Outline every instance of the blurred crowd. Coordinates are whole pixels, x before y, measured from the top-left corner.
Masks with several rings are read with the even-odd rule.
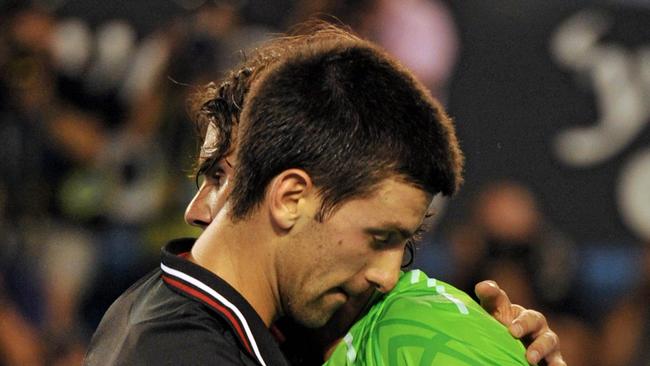
[[[194,128],[186,113],[186,98],[197,86],[220,78],[224,71],[246,56],[246,49],[315,15],[347,24],[358,33],[381,44],[417,74],[442,102],[451,97],[446,92],[460,50],[458,27],[445,3],[432,0],[390,1],[305,0],[295,2],[271,19],[263,9],[272,9],[274,2],[210,1],[162,22],[155,30],[144,33],[125,20],[107,19],[97,25],[24,2],[4,6],[0,15],[0,271],[0,365],[80,365],[86,345],[101,316],[116,297],[140,277],[157,266],[160,248],[168,239],[199,234],[184,222],[181,215],[197,188],[190,176],[197,148]],[[610,268],[584,266],[586,256],[596,263],[610,252],[586,251],[546,220],[543,205],[529,187],[510,179],[465,189],[475,193],[463,219],[437,228],[423,238],[414,265],[472,294],[474,283],[486,278],[495,279],[516,303],[542,311],[562,340],[563,353],[569,365],[646,365],[650,359],[650,247],[639,245],[629,265],[624,255],[620,266],[637,265],[643,274],[623,282],[606,282]]]

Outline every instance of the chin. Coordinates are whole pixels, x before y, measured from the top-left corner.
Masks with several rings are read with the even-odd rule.
[[[312,317],[306,318],[303,317],[295,320],[301,325],[307,328],[320,328],[324,326],[327,322],[329,319],[329,317],[317,318]]]
[[[317,297],[310,301],[305,301],[305,297],[301,298],[294,297],[294,302],[287,303],[288,307],[287,315],[295,321],[305,327],[310,328],[319,328],[325,325],[333,316],[348,300],[348,296],[341,290],[336,289],[327,292]]]
[[[325,325],[332,317],[335,312],[339,309],[342,304],[334,304],[336,305],[329,304],[329,306],[323,306],[323,304],[318,304],[322,306],[315,308],[306,307],[300,310],[292,312],[291,317],[300,324],[308,328],[319,328]]]

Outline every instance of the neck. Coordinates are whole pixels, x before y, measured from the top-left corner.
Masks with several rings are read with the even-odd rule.
[[[248,301],[268,327],[278,317],[280,310],[278,298],[277,281],[273,268],[274,258],[272,249],[273,245],[273,237],[263,229],[265,227],[258,216],[234,223],[224,214],[216,218],[208,227],[197,240],[191,251],[190,260],[214,273],[227,282],[234,288]]]

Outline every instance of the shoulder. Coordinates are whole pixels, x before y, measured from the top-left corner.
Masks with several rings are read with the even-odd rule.
[[[212,315],[207,307],[197,302],[188,299],[171,291],[154,274],[130,289],[113,304],[105,316],[92,339],[85,361],[86,365],[235,365],[254,365],[255,363],[242,352],[229,326],[220,319]]]
[[[170,321],[138,326],[129,335],[125,341],[129,348],[124,354],[124,365],[157,365],[162,364],[181,365],[256,365],[246,355],[241,352],[236,340],[228,328],[224,326],[220,327],[213,324],[201,324],[197,322],[198,318],[189,318],[182,320]]]
[[[427,320],[434,316],[438,319],[441,314],[447,314],[453,318],[463,319],[467,317],[491,318],[469,295],[449,284],[433,278],[429,278],[425,273],[419,270],[413,270],[402,275],[395,289],[388,294],[382,301],[381,306],[382,317],[394,316],[399,317],[408,314],[410,318],[420,315]],[[435,315],[431,312],[435,310]]]
[[[368,338],[372,338],[378,352],[392,365],[400,364],[395,360],[410,360],[404,364],[416,364],[425,359],[448,365],[482,364],[491,365],[526,365],[523,345],[511,337],[506,329],[490,316],[468,295],[450,285],[438,280],[429,278],[422,271],[414,270],[403,275],[394,291],[390,293],[380,302],[376,304],[368,315],[372,317],[371,325],[364,327],[369,331]]]
[[[136,326],[113,348],[97,344],[89,349],[85,361],[85,365],[210,365],[253,365],[257,364],[240,351],[233,336],[226,331],[198,325],[191,322],[187,323],[170,323],[156,322],[153,324]]]

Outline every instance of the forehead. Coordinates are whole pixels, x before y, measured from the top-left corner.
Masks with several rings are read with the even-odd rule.
[[[216,149],[216,145],[218,134],[218,130],[213,123],[209,123],[206,130],[202,146],[201,145],[200,158],[204,159],[209,158],[213,154]]]

